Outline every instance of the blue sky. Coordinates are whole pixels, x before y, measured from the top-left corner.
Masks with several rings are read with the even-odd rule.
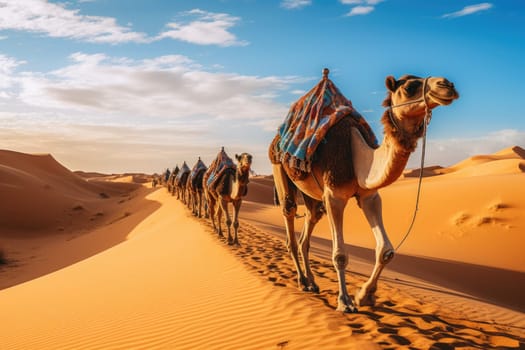
[[[389,75],[443,76],[454,82],[461,97],[450,106],[436,108],[429,129],[427,164],[450,165],[471,155],[491,153],[513,145],[525,146],[525,117],[521,107],[525,91],[525,2],[507,0],[488,2],[453,0],[428,1],[388,0],[228,0],[156,1],[82,0],[56,1],[30,0],[0,0],[0,128],[1,148],[32,153],[50,153],[70,169],[107,172],[158,172],[186,161],[192,166],[199,155],[208,165],[223,145],[230,155],[249,151],[254,157],[254,169],[257,173],[270,174],[267,148],[290,105],[321,78],[322,67],[330,67],[332,80],[368,121],[380,139],[383,131],[379,123],[385,94],[384,79]],[[408,166],[418,166],[418,156],[415,152]]]

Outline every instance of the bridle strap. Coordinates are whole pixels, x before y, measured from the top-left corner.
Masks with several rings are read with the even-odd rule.
[[[421,188],[423,176],[426,145],[427,127],[430,122],[432,111],[429,107],[425,92],[428,78],[424,79],[423,92],[423,97],[415,101],[411,101],[401,104],[394,106],[389,107],[389,115],[391,120],[394,125],[400,132],[402,131],[397,125],[391,113],[391,109],[396,107],[412,103],[425,102],[425,117],[420,128],[419,129],[423,128],[423,136],[420,167],[419,175],[416,198],[415,206],[410,225],[402,239],[394,250],[397,252],[408,237],[412,230],[417,214],[419,207],[419,203],[421,192]]]
[[[392,105],[388,107],[388,112],[389,118],[391,122],[398,131],[404,133],[404,130],[399,127],[392,112],[392,109],[399,107],[416,103],[425,102],[425,117],[423,121],[421,126],[417,130],[418,132],[421,128],[425,128],[430,123],[432,111],[429,107],[426,95],[426,89],[428,82],[429,77],[424,79],[422,91],[422,97],[416,100],[412,100],[402,103],[396,105]],[[425,132],[426,134],[426,129]]]

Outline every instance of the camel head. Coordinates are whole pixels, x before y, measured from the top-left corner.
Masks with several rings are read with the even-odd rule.
[[[250,170],[252,162],[252,155],[249,154],[245,152],[239,155],[236,154],[235,157],[237,159],[238,163],[238,167],[243,173],[247,173]]]
[[[406,131],[416,130],[421,124],[427,112],[440,105],[449,105],[460,96],[455,88],[453,83],[442,77],[434,77],[422,78],[411,75],[405,75],[397,80],[391,76],[386,77],[385,84],[388,90],[388,96],[383,103],[383,106],[390,108],[391,112],[397,121],[402,122]]]

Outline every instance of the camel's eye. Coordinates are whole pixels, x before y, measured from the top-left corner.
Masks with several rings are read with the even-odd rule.
[[[405,84],[404,88],[406,92],[408,95],[412,95],[416,93],[418,90],[421,84],[419,81],[411,81],[406,84]]]

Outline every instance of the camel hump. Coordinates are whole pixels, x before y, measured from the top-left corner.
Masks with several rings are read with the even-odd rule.
[[[232,170],[234,172],[237,168],[235,164],[232,159],[228,156],[223,146],[221,150],[215,159],[210,166],[210,175],[207,181],[207,186],[211,188],[215,188],[217,184],[218,179],[228,170]]]
[[[329,71],[326,67],[323,71],[323,78],[307,93],[292,105],[284,122],[279,128],[278,132],[279,140],[270,155],[271,162],[287,162],[290,168],[307,173],[311,171],[311,166],[314,154],[329,130],[344,118],[357,116],[364,121],[360,114],[356,112],[350,100],[346,98],[328,77]],[[356,121],[361,124],[361,119]]]

